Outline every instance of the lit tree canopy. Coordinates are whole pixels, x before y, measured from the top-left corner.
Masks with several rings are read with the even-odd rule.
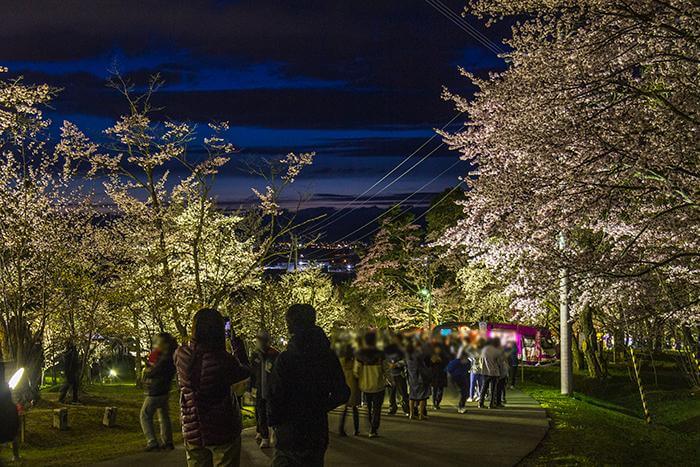
[[[552,290],[559,267],[566,267],[576,293],[577,308],[593,302],[602,305],[608,300],[604,293],[624,287],[628,306],[639,302],[637,281],[647,275],[671,286],[665,288],[674,309],[684,316],[696,316],[700,265],[700,158],[698,154],[698,84],[700,51],[697,34],[700,16],[696,3],[686,0],[663,2],[640,0],[631,2],[592,0],[582,2],[477,0],[471,3],[469,11],[491,18],[518,16],[507,56],[510,65],[507,71],[484,80],[464,72],[480,89],[472,101],[446,93],[469,118],[464,131],[444,135],[447,142],[478,168],[469,184],[464,219],[442,240],[445,245],[461,245],[467,253],[500,274],[506,271],[513,294],[526,300],[541,298]],[[567,243],[561,251],[556,244],[561,233]]]

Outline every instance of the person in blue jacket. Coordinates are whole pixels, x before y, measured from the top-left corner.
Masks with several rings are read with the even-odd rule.
[[[471,362],[467,353],[468,352],[463,352],[459,358],[454,359],[449,362],[446,368],[446,372],[450,375],[453,383],[458,388],[460,395],[458,410],[459,414],[464,414],[466,411],[466,402],[469,395],[469,384],[468,380],[471,367]]]

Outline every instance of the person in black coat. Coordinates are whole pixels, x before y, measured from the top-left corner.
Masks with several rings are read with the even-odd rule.
[[[268,418],[269,425],[275,429],[277,440],[272,466],[320,467],[324,465],[324,458],[328,443],[328,412],[345,403],[350,395],[339,360],[330,347],[330,343],[322,329],[315,325],[316,311],[309,305],[296,304],[291,306],[286,313],[287,326],[291,337],[287,350],[280,353],[273,368],[269,383]]]
[[[60,403],[64,403],[69,389],[72,389],[72,403],[78,403],[79,401],[78,395],[80,382],[80,361],[78,352],[74,343],[73,342],[69,342],[63,357],[65,381],[60,390],[59,401]]]
[[[439,343],[435,343],[432,349],[430,360],[432,396],[433,408],[439,410],[443,397],[444,389],[447,385],[448,380],[446,370],[449,360],[448,356],[443,348]]]
[[[16,406],[12,396],[12,392],[8,384],[5,379],[5,364],[2,360],[2,354],[0,351],[0,421],[0,444],[12,442],[13,448],[14,460],[19,462],[18,442],[17,438],[19,427],[19,420]]]
[[[275,348],[270,345],[271,339],[268,333],[263,331],[259,333],[256,339],[256,348],[251,359],[251,385],[256,390],[255,405],[256,425],[257,433],[259,437],[260,445],[262,449],[270,447],[270,432],[267,417],[267,401],[269,398],[269,378],[279,353]]]
[[[156,342],[156,360],[144,370],[143,379],[146,395],[140,413],[140,423],[147,442],[146,451],[153,451],[162,448],[170,450],[174,449],[171,423],[169,413],[169,393],[176,370],[173,359],[174,352],[177,348],[177,343],[174,337],[168,333],[160,333]],[[160,430],[162,441],[160,446],[156,438],[154,426],[154,416],[156,412],[160,412]]]
[[[392,342],[385,349],[385,353],[389,369],[389,374],[391,378],[389,389],[389,416],[394,414],[398,411],[397,394],[401,399],[401,406],[405,415],[409,415],[409,402],[407,381],[406,374],[406,364],[402,338],[400,334],[395,334],[392,338]]]

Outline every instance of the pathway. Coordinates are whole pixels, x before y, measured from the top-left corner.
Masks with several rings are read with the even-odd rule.
[[[431,411],[429,421],[410,421],[402,415],[382,416],[379,438],[369,439],[366,435],[365,418],[361,427],[365,436],[341,438],[335,433],[331,433],[330,446],[326,456],[326,465],[330,467],[343,466],[435,466],[476,464],[486,466],[512,466],[536,448],[547,432],[549,425],[545,411],[530,397],[519,391],[510,390],[508,394],[508,406],[503,409],[479,409],[470,404],[466,414],[461,415],[456,412],[456,398],[453,393],[448,394],[441,411]],[[157,467],[186,465],[184,449],[180,447],[168,453],[144,453],[127,456],[99,464],[103,467],[142,466]],[[272,450],[260,450],[254,442],[254,430],[248,429],[243,432],[242,467],[269,466]],[[338,412],[333,412],[330,421],[331,430],[335,430],[338,423]],[[346,426],[350,427],[352,420],[348,420]]]

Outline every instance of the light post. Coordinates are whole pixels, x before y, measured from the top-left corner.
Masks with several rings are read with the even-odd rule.
[[[560,374],[561,394],[570,396],[573,392],[573,371],[571,353],[571,326],[569,322],[568,283],[568,273],[566,267],[561,266],[559,278],[560,304]],[[559,247],[563,254],[566,245],[566,241],[564,233],[560,231],[559,238]]]

